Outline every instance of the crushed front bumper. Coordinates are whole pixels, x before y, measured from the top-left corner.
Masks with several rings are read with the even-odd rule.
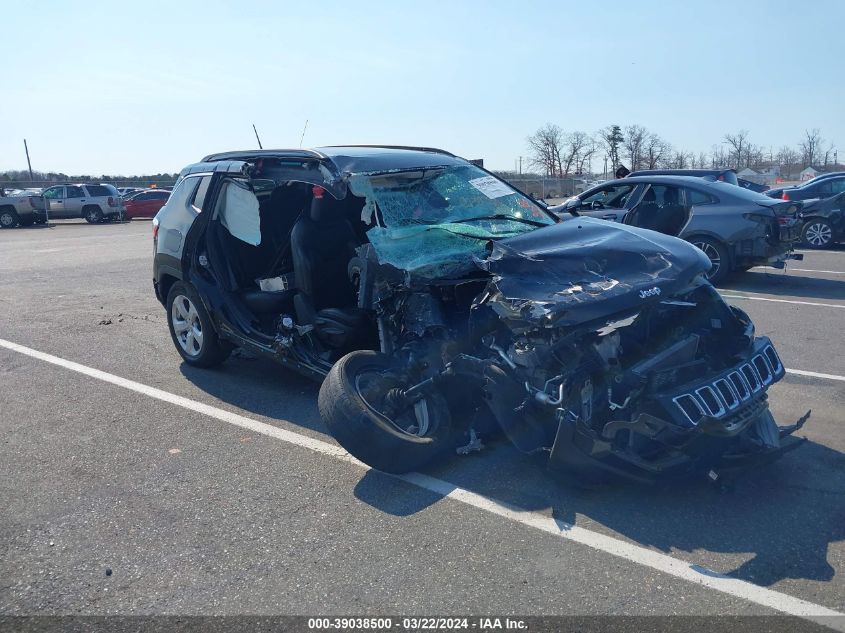
[[[768,338],[759,336],[755,341],[750,354],[736,365],[719,373],[650,397],[632,419],[608,421],[600,434],[573,418],[561,417],[549,462],[549,468],[596,475],[613,474],[643,482],[652,482],[670,473],[699,472],[713,477],[712,473],[736,473],[772,462],[804,442],[791,435],[801,428],[809,417],[809,412],[794,424],[782,428],[776,425],[768,407],[766,389],[784,376],[786,370]],[[650,449],[641,452],[633,451],[633,435]]]

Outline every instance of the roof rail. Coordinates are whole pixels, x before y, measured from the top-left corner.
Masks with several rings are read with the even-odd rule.
[[[431,152],[451,156],[458,158],[458,157],[450,152],[438,148],[428,147],[409,146],[399,145],[358,144],[348,144],[346,145],[337,145],[323,146],[327,148],[338,148],[347,147],[356,148],[393,149],[419,151]]]
[[[222,160],[237,160],[246,157],[271,157],[280,155],[285,155],[294,158],[326,158],[323,154],[313,150],[297,148],[298,149],[268,149],[246,150],[223,152],[212,154],[203,158],[200,162],[212,162]]]

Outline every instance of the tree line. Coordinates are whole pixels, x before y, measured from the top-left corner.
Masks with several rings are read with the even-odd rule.
[[[732,168],[739,170],[747,167],[757,170],[777,166],[783,175],[796,174],[806,167],[811,166],[824,168],[835,163],[838,157],[834,143],[824,140],[819,129],[806,130],[804,136],[796,146],[783,145],[778,151],[752,143],[748,130],[725,134],[720,143],[712,145],[710,152],[692,152],[675,147],[656,133],[640,125],[610,125],[592,134],[581,131],[568,132],[554,123],[547,123],[527,138],[529,166],[546,176],[561,177],[591,173],[594,162],[598,160],[602,167],[596,171],[613,174],[618,167],[623,165],[632,171],[643,169]]]
[[[150,175],[127,176],[103,174],[99,176],[89,175],[80,175],[72,176],[62,173],[33,171],[31,176],[29,170],[8,170],[0,173],[0,184],[7,188],[30,186],[39,186],[44,187],[52,184],[69,182],[80,183],[90,182],[118,184],[122,186],[131,186],[135,185],[144,186],[151,184],[167,185],[174,184],[179,174],[161,173]]]

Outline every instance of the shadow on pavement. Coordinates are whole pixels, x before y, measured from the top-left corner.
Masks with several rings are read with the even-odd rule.
[[[236,350],[230,358],[217,369],[198,369],[181,362],[180,369],[185,378],[210,395],[249,412],[277,420],[284,420],[296,425],[326,434],[326,430],[319,418],[316,404],[319,385],[296,373],[266,359],[256,357],[242,350]]]
[[[704,481],[683,481],[658,487],[646,487],[619,482],[596,490],[582,490],[545,469],[539,461],[517,454],[504,445],[474,461],[485,462],[484,472],[469,473],[454,468],[437,474],[457,486],[501,503],[533,511],[549,513],[560,522],[618,535],[641,545],[669,553],[676,551],[696,553],[695,558],[706,560],[707,552],[733,555],[729,559],[752,557],[732,567],[720,568],[717,561],[710,563],[716,571],[766,587],[786,578],[831,581],[837,572],[827,561],[829,544],[845,540],[845,455],[817,443],[809,442],[780,461],[746,477],[732,493],[721,493]],[[387,475],[369,470],[354,489],[357,498],[391,515],[406,516],[425,509],[442,498],[427,490],[420,493],[387,481]],[[520,465],[515,470],[509,460],[515,460]],[[510,480],[501,486],[503,476]]]
[[[835,280],[791,274],[785,274],[779,271],[771,273],[765,272],[749,271],[730,278],[720,289],[734,291],[759,293],[777,296],[797,297],[801,298],[845,300],[845,280]]]
[[[449,485],[461,488],[520,509],[551,514],[560,522],[613,534],[662,552],[692,552],[696,561],[733,576],[760,585],[770,585],[786,578],[832,581],[837,572],[827,560],[829,544],[845,540],[845,454],[809,440],[778,462],[746,475],[731,493],[721,493],[703,480],[679,481],[651,487],[616,482],[594,490],[584,490],[545,468],[545,457],[523,455],[503,440],[496,440],[480,453],[450,459],[425,471]],[[326,435],[316,407],[318,385],[269,361],[238,353],[217,371],[201,370],[182,365],[182,375],[206,392],[245,411],[283,421]],[[363,475],[353,491],[357,498],[382,512],[401,517],[411,516],[440,501],[444,495],[411,486],[394,477],[370,470]],[[715,562],[707,558],[709,551],[721,557]]]

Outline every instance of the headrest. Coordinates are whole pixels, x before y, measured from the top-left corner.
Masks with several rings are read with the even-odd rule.
[[[324,222],[341,221],[345,219],[343,201],[337,200],[322,188],[315,185],[312,189],[313,196],[310,209],[310,216],[313,221],[318,222]]]
[[[651,188],[644,194],[643,198],[643,202],[649,203],[652,202],[656,202],[656,195],[654,191],[655,190]]]

